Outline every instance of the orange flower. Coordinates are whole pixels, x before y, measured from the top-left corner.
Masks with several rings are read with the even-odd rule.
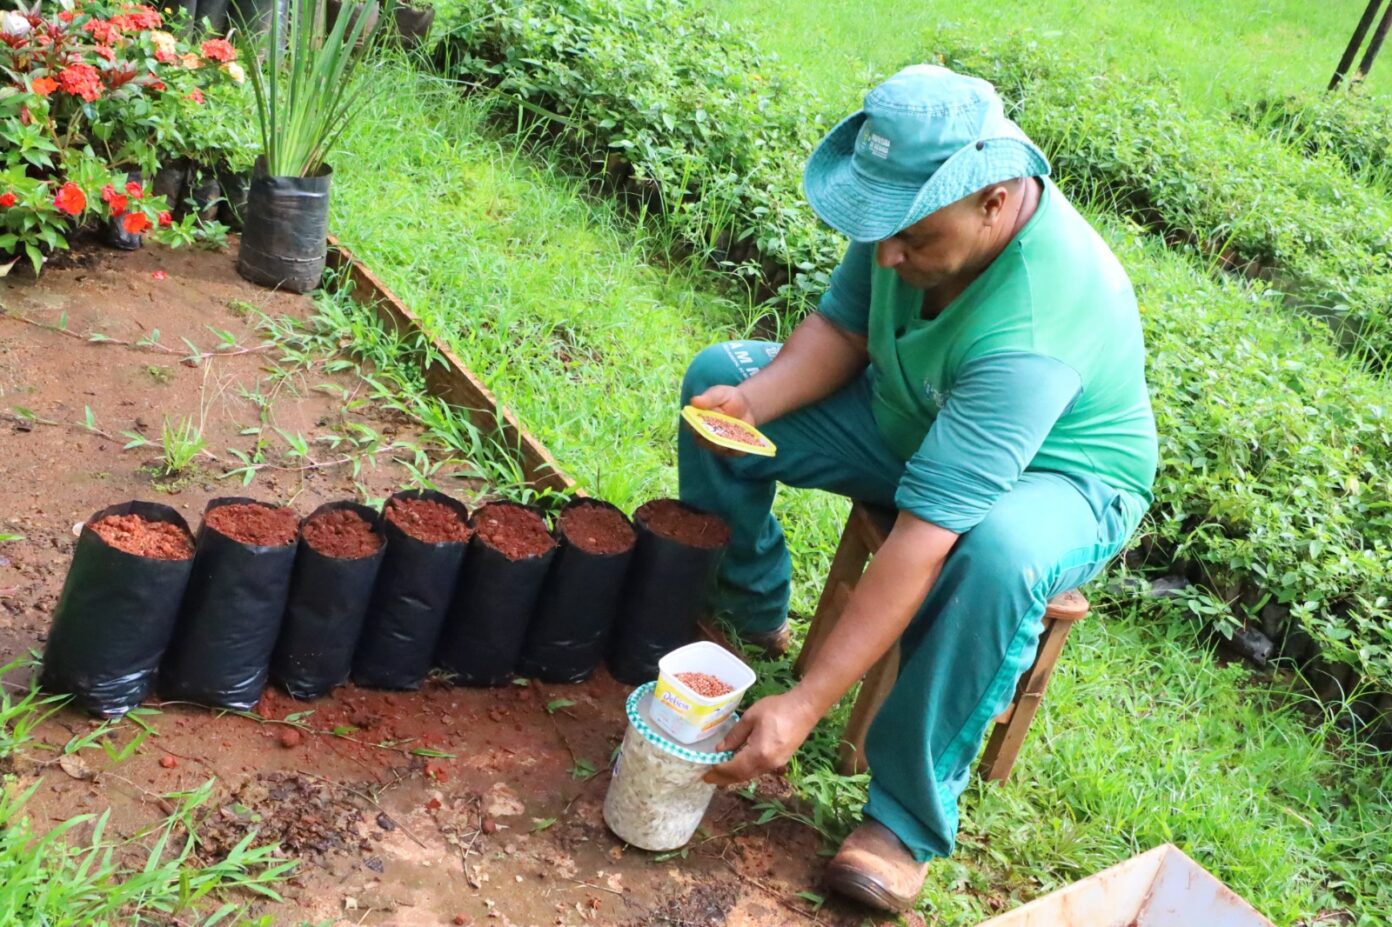
[[[233,61],[237,54],[231,43],[224,39],[210,39],[201,44],[200,49],[205,57],[217,62],[223,63]]]
[[[125,195],[117,193],[113,185],[108,183],[103,188],[101,192],[101,197],[110,209],[113,217],[119,216],[124,213],[128,205],[128,199]]]
[[[159,213],[158,218],[158,223],[160,227],[169,227],[172,223],[172,216],[171,212],[166,210]]]
[[[126,183],[125,188],[129,196],[134,199],[142,199],[146,193],[139,182],[133,180]]]
[[[122,224],[124,231],[128,234],[139,234],[144,232],[151,227],[150,219],[142,212],[129,212],[122,218]]]
[[[16,195],[12,192],[6,192],[0,195],[0,208],[9,208],[14,206],[17,201]]]
[[[76,183],[70,181],[63,184],[55,197],[55,207],[60,211],[72,216],[77,216],[85,210],[87,205],[86,195]]]
[[[58,89],[59,85],[54,79],[47,77],[41,77],[31,81],[31,90],[36,94],[42,97],[46,97]]]
[[[99,72],[93,66],[83,63],[68,66],[58,74],[58,84],[65,92],[79,97],[88,102],[94,101],[100,97],[103,89]]]

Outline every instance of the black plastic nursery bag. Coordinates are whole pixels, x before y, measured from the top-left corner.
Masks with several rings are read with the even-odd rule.
[[[208,513],[230,504],[262,504],[247,498],[222,498],[209,503],[199,532],[193,569],[176,634],[161,667],[160,690],[168,698],[248,711],[257,704],[268,679],[270,658],[279,634],[297,551],[297,539],[276,547],[240,543],[207,523]]]
[[[436,656],[438,664],[451,675],[456,684],[478,686],[504,685],[514,678],[517,662],[542,585],[555,554],[555,546],[535,555],[513,560],[493,546],[476,530],[492,506],[486,506],[473,517],[476,531],[463,567],[455,597]],[[493,503],[501,507],[512,503]]]
[[[326,264],[331,172],[327,166],[313,177],[277,177],[266,174],[264,159],[259,159],[254,170],[249,189],[239,253],[238,273],[255,284],[305,293],[319,285]]]
[[[633,519],[638,538],[618,619],[611,635],[607,664],[613,677],[629,685],[639,685],[657,678],[659,659],[670,651],[698,639],[697,622],[707,606],[725,546],[703,547],[687,545],[653,532],[646,522],[646,509],[655,503],[647,503],[636,511]],[[677,502],[682,508],[695,512],[696,508]]]
[[[50,691],[74,694],[78,705],[98,716],[120,716],[138,706],[154,686],[159,663],[173,633],[193,561],[191,557],[180,560],[163,560],[133,555],[110,546],[92,530],[91,524],[111,515],[136,515],[147,520],[172,523],[188,534],[188,525],[176,511],[161,504],[133,501],[99,510],[84,524],[54,617],[43,659],[41,686]]]
[[[303,527],[285,614],[272,662],[272,677],[293,697],[305,700],[321,697],[348,679],[356,645],[386,547],[385,539],[375,552],[352,560],[319,553],[303,537]],[[322,505],[306,520],[305,526],[319,514],[350,508],[371,524],[380,538],[381,530],[378,512],[348,500]]]
[[[358,685],[380,688],[411,690],[419,688],[430,669],[437,643],[449,609],[469,544],[468,540],[432,542],[422,541],[384,516],[382,523],[388,545],[354,659],[353,678]],[[393,499],[412,498],[441,503],[456,511],[466,524],[470,515],[463,504],[440,492],[428,491],[399,492]]]
[[[613,553],[594,553],[587,550],[567,533],[565,513],[584,506],[600,506],[624,516],[616,507],[598,500],[580,498],[567,505],[556,525],[560,546],[545,584],[517,666],[518,674],[554,683],[571,683],[586,680],[603,660],[609,633],[619,610],[625,580],[635,551],[631,540],[626,550]]]

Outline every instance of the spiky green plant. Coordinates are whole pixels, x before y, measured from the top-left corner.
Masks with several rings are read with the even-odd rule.
[[[355,9],[345,1],[331,29],[326,29],[324,0],[292,0],[287,16],[271,15],[269,27],[255,40],[248,58],[266,169],[271,176],[313,176],[320,172],[331,150],[362,103],[365,84],[353,78],[366,50],[365,29],[378,5],[373,1]]]

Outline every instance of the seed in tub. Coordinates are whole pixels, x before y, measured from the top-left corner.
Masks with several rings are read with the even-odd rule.
[[[695,672],[676,673],[676,678],[699,695],[706,698],[716,698],[727,694],[733,691],[733,687],[717,677],[710,674]]]

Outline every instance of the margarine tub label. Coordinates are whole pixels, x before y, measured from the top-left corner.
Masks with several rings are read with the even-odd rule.
[[[659,675],[653,697],[651,712],[654,723],[680,743],[691,743],[707,736],[734,713],[744,693],[756,679],[754,672],[730,652],[714,643],[704,641],[688,645],[671,652],[659,660]]]

